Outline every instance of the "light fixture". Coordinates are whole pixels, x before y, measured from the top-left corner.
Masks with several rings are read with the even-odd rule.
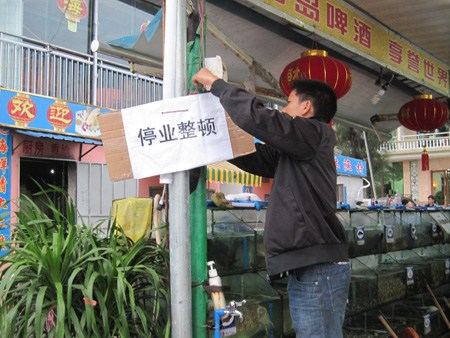
[[[371,99],[372,104],[376,105],[380,100],[381,98],[385,93],[387,89],[387,88],[384,84],[378,91]]]
[[[383,79],[383,70],[384,69],[380,68],[380,73],[375,83],[378,86],[380,86],[380,88],[377,92],[371,99],[371,103],[375,105],[379,102],[381,98],[386,92],[395,76],[394,72],[391,74],[391,78],[387,81]]]

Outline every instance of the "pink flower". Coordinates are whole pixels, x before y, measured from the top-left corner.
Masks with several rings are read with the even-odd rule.
[[[94,308],[97,304],[98,303],[94,300],[90,301],[87,297],[84,297],[83,299],[85,303],[85,304],[94,306]]]
[[[49,332],[56,326],[55,319],[55,313],[53,308],[52,307],[48,313],[48,315],[46,321],[46,328],[47,332]]]

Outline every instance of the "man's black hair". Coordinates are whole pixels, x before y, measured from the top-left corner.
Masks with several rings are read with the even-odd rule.
[[[314,118],[318,119],[327,123],[330,122],[336,113],[337,109],[337,100],[335,92],[329,85],[322,81],[306,79],[295,79],[291,85],[291,89],[294,90],[301,101],[306,100],[310,100],[314,108],[315,113]]]

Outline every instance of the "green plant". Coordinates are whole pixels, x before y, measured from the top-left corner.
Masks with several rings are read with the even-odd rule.
[[[1,273],[0,286],[0,337],[161,337],[168,336],[169,328],[168,309],[169,305],[164,265],[168,257],[163,245],[158,246],[152,241],[142,239],[133,244],[113,220],[109,220],[107,235],[97,235],[99,225],[92,227],[76,223],[76,207],[62,190],[56,187],[40,193],[45,197],[46,205],[51,211],[49,217],[31,198],[21,196],[19,210],[15,213],[16,221],[9,245],[10,253],[0,258]],[[56,190],[64,199],[64,213],[48,195]]]
[[[444,192],[441,190],[435,193],[435,201],[437,205],[444,205],[445,201],[444,202],[445,197],[444,196]]]

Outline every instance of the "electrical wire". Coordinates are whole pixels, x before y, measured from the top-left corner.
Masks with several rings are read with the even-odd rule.
[[[49,39],[48,44],[51,44],[55,38],[58,33],[59,33],[62,23],[62,22],[65,17],[65,16],[70,4],[71,4],[72,0],[68,0],[65,6],[65,8],[62,16],[61,17],[56,30],[52,37]]]

